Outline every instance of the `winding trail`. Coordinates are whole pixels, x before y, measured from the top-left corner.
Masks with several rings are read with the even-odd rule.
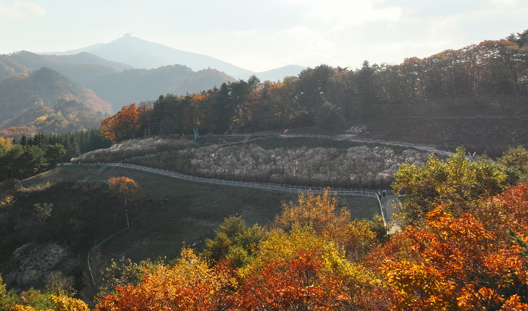
[[[119,167],[138,170],[184,180],[206,183],[222,185],[243,187],[252,188],[269,191],[277,191],[293,193],[308,192],[315,194],[323,194],[327,188],[334,194],[344,196],[353,196],[372,197],[378,200],[380,207],[380,211],[385,224],[394,220],[392,206],[379,198],[377,192],[367,189],[363,189],[320,187],[315,187],[279,184],[270,183],[248,182],[228,180],[207,178],[183,174],[178,172],[131,164],[121,163],[61,163],[60,166],[77,167]]]
[[[328,188],[337,195],[372,197],[378,200],[381,214],[383,218],[385,225],[390,225],[389,234],[402,230],[393,214],[398,211],[398,206],[401,206],[398,196],[390,194],[380,198],[375,190],[363,189],[350,189],[323,187],[313,187],[279,184],[270,183],[248,182],[207,178],[188,175],[172,171],[137,165],[122,163],[67,163],[60,165],[75,166],[101,166],[103,171],[108,166],[125,168],[139,170],[185,180],[215,184],[232,186],[254,188],[262,190],[287,192],[292,193],[307,192],[309,191],[314,194],[321,194]],[[282,138],[305,137],[313,137],[330,139],[338,141],[345,141],[382,144],[392,146],[407,147],[434,153],[440,155],[449,156],[454,153],[437,149],[431,146],[418,145],[400,142],[379,140],[362,138],[349,134],[338,135],[333,137],[326,135],[296,134],[281,134],[261,132],[253,134],[233,134],[236,136],[244,136],[243,140],[237,142],[227,143],[223,145],[241,144],[251,142],[254,135],[265,136],[272,136]]]

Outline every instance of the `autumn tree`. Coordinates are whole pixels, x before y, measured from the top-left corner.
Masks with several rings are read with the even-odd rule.
[[[146,273],[142,282],[138,286],[128,285],[120,285],[116,287],[115,292],[104,297],[95,310],[101,311],[120,310],[146,310],[150,309],[163,310],[217,310],[226,289],[236,285],[235,280],[231,278],[230,274],[220,269],[211,268],[206,260],[199,257],[190,249],[184,248],[181,254],[181,258],[172,266],[161,265],[157,270],[151,273]]]
[[[3,282],[3,281],[0,275],[0,311],[9,311],[15,305],[17,300],[17,296],[15,292],[13,290],[9,291],[6,290],[6,286]]]
[[[313,252],[301,251],[290,263],[283,260],[277,260],[265,266],[260,273],[252,275],[237,292],[231,303],[231,310],[337,310],[348,302],[348,297],[340,279],[330,275],[323,277],[324,264]]]
[[[503,167],[484,157],[474,161],[469,161],[465,156],[464,148],[458,148],[456,153],[445,161],[432,154],[425,166],[402,164],[394,176],[395,180],[392,186],[395,193],[401,196],[402,208],[401,219],[405,224],[415,223],[425,218],[426,214],[438,205],[444,204],[453,215],[460,215],[468,210],[475,201],[481,198],[490,197],[502,192],[507,186],[507,176]]]
[[[361,298],[368,294],[379,281],[376,276],[369,272],[359,263],[348,260],[344,249],[338,244],[324,237],[308,226],[303,227],[295,226],[288,232],[281,230],[272,230],[260,244],[254,260],[248,265],[239,270],[238,274],[248,283],[243,284],[245,288],[235,295],[242,302],[256,301],[263,304],[272,303],[282,304],[290,303],[297,308],[307,307],[312,305],[302,301],[302,297],[295,297],[306,291],[306,284],[300,279],[290,279],[297,273],[293,267],[308,258],[310,263],[319,266],[310,277],[315,277],[313,284],[317,293],[337,306],[345,305],[350,309],[354,309],[368,299]],[[269,299],[259,293],[251,294],[249,283],[259,291],[269,294]],[[284,298],[268,292],[273,290],[286,292]],[[272,279],[268,281],[261,277],[265,273]],[[294,271],[287,271],[292,267]],[[292,282],[298,284],[292,286]]]
[[[140,199],[144,196],[144,193],[140,186],[133,179],[123,176],[119,177],[112,177],[108,180],[108,184],[110,189],[114,194],[118,195],[122,195],[127,200],[132,202],[136,201]]]
[[[504,153],[501,157],[497,159],[499,163],[506,167],[510,183],[515,184],[519,182],[524,182],[528,181],[528,151],[521,146],[517,147],[518,148],[511,149]]]
[[[9,150],[12,146],[12,139],[1,137],[0,138],[0,156],[2,155]]]
[[[101,136],[106,139],[116,142],[126,139],[141,136],[141,131],[145,124],[141,123],[150,119],[145,115],[149,114],[151,109],[144,105],[136,106],[136,104],[132,104],[123,107],[120,111],[113,115],[106,118],[101,121]]]
[[[137,286],[141,284],[146,274],[150,273],[150,274],[154,273],[164,266],[166,264],[161,260],[154,261],[149,259],[138,262],[140,263],[133,262],[129,259],[123,257],[116,261],[112,259],[110,266],[106,268],[103,274],[103,281],[99,288],[99,293],[95,296],[96,300],[100,301],[107,295],[114,293],[116,288],[120,286]]]
[[[387,275],[394,306],[399,309],[428,310],[498,310],[505,302],[510,301],[518,296],[525,300],[527,292],[526,258],[521,255],[521,248],[504,239],[498,239],[494,232],[489,230],[472,215],[468,213],[455,217],[441,206],[427,213],[426,221],[423,227],[409,226],[403,233],[395,238],[407,241],[409,248],[401,249],[406,255],[399,253],[388,256],[382,271]]]
[[[309,226],[325,240],[332,241],[344,247],[348,259],[356,261],[361,258],[379,241],[378,236],[372,229],[372,224],[367,221],[353,221],[347,208],[342,208],[339,212],[336,208],[338,203],[336,198],[331,196],[328,188],[322,195],[317,195],[310,193],[305,194],[303,193],[299,194],[298,202],[284,203],[282,214],[276,217],[274,225],[279,228],[290,230],[295,227]]]
[[[226,259],[233,263],[235,267],[240,267],[252,261],[253,255],[258,248],[259,242],[265,238],[265,230],[256,224],[252,227],[247,227],[243,219],[240,217],[227,217],[215,232],[216,236],[214,240],[208,239],[206,241],[207,247],[202,255],[215,261],[219,261],[222,259]]]
[[[88,305],[81,300],[63,295],[44,295],[49,296],[52,303],[54,307],[44,309],[40,306],[32,307],[34,306],[24,305],[18,304],[11,309],[11,311],[34,311],[38,310],[53,311],[90,311]]]

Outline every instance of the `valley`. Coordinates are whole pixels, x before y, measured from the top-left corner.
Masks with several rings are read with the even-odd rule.
[[[326,310],[422,309],[441,303],[444,309],[463,305],[469,309],[497,309],[508,305],[526,307],[528,296],[526,245],[528,178],[528,79],[527,31],[498,40],[487,40],[455,50],[448,50],[423,58],[407,58],[400,64],[372,64],[365,60],[359,69],[322,64],[313,68],[292,65],[258,74],[208,56],[181,51],[130,36],[76,50],[46,56],[24,51],[0,56],[0,310],[15,301],[37,308],[28,295],[49,303],[46,308],[59,308],[58,298],[81,306],[80,299],[99,310],[146,309],[153,305],[190,303],[188,309],[242,309],[253,305],[316,306]],[[361,188],[385,201],[398,199],[395,227],[385,227],[378,198],[332,194],[335,188]],[[237,187],[243,182],[261,183],[259,187]],[[170,174],[187,174],[188,180],[171,178]],[[319,189],[311,193],[296,192],[301,187]],[[291,192],[273,190],[281,184]],[[118,273],[110,280],[101,273]],[[199,182],[202,177],[215,182]]]

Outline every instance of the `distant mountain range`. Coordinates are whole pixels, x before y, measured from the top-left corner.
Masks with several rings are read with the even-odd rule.
[[[127,35],[106,44],[97,44],[79,49],[62,52],[45,53],[45,54],[68,55],[86,52],[96,55],[108,60],[126,63],[135,68],[147,69],[151,69],[169,65],[184,65],[195,71],[203,69],[212,68],[224,72],[229,75],[252,74],[252,71],[247,70],[209,56],[179,50],[168,47],[161,44],[151,42],[138,38]]]
[[[94,55],[83,53],[77,55],[65,56],[52,56],[40,55],[26,51],[21,51],[6,56],[8,59],[32,70],[37,70],[43,67],[51,68],[69,77],[81,85],[86,86],[94,79],[101,76],[120,72],[120,70],[107,65],[112,62],[110,62]],[[73,62],[73,60],[79,60],[83,58],[87,60],[90,59],[91,62],[83,63]]]
[[[127,70],[117,73],[103,76],[93,81],[87,86],[92,90],[100,97],[112,103],[114,110],[118,110],[123,106],[132,103],[138,103],[142,101],[157,99],[160,95],[164,95],[169,93],[181,95],[188,93],[196,93],[213,88],[215,86],[220,87],[223,83],[235,81],[232,77],[213,69],[207,69],[196,72],[185,66],[179,65],[166,66],[155,69],[137,69]]]
[[[232,82],[238,79],[246,80],[254,74],[261,80],[280,81],[285,77],[299,74],[305,67],[293,65],[258,73],[247,70],[208,56],[182,51],[130,36],[125,36],[106,44],[98,44],[72,51],[38,54],[27,51],[22,51],[0,56],[0,135],[18,135],[22,132],[29,133],[33,131],[58,132],[99,126],[98,122],[106,115],[118,111],[122,106],[143,101],[152,100],[168,93],[179,95],[209,90],[226,82]]]
[[[134,68],[128,64],[120,63],[122,62],[109,61],[101,57],[86,52],[82,52],[77,54],[71,55],[48,55],[47,57],[56,61],[65,63],[84,64],[93,64],[104,65],[116,69],[120,71]]]
[[[206,69],[215,69],[235,78],[247,80],[250,76],[255,75],[262,81],[268,80],[273,81],[281,80],[288,76],[297,75],[304,67],[295,65],[291,65],[264,72],[254,72],[217,59],[210,56],[179,50],[128,35],[124,36],[109,43],[100,43],[82,48],[63,52],[57,52],[39,53],[45,55],[70,55],[85,52],[96,55],[108,60],[127,64],[135,68],[148,69],[171,65],[183,65],[188,67],[195,71]]]
[[[180,95],[211,89],[216,86],[220,87],[222,83],[235,81],[235,79],[218,70],[208,69],[195,72],[183,65],[165,66],[154,69],[135,69],[125,64],[106,60],[95,55],[84,52],[73,55],[40,55],[26,51],[22,51],[1,57],[0,62],[4,61],[6,69],[0,72],[7,76],[14,73],[27,72],[45,67],[55,70],[69,77],[83,86],[90,89],[97,95],[110,103],[112,112],[118,111],[122,106],[143,101],[156,99],[161,95],[169,93]]]

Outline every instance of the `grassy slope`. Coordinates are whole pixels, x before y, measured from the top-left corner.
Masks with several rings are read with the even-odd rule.
[[[75,167],[60,167],[21,182],[26,187],[38,187],[61,180],[106,180],[113,176],[126,176],[137,181],[147,194],[149,200],[144,206],[130,210],[131,230],[102,247],[99,268],[103,268],[108,262],[109,258],[129,257],[133,260],[162,257],[174,257],[178,255],[183,242],[192,245],[196,242],[198,248],[203,247],[205,238],[212,237],[215,230],[225,217],[240,214],[250,226],[255,223],[265,225],[272,221],[281,210],[281,202],[297,200],[297,196],[293,194],[190,182],[139,171],[110,167],[99,174],[99,168]],[[374,214],[380,211],[375,199],[358,197],[340,197],[340,206],[346,206],[351,210],[352,216],[358,219],[371,219]]]

